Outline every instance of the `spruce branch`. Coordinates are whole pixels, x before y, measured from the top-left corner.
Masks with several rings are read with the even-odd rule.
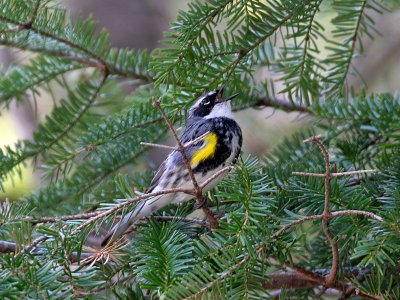
[[[79,226],[75,228],[73,232],[77,232],[88,226],[94,222],[120,210],[125,207],[133,204],[139,201],[146,200],[152,197],[167,194],[176,193],[178,192],[185,193],[193,195],[193,190],[191,189],[187,189],[177,188],[175,189],[168,189],[156,192],[144,194],[130,199],[107,210],[103,212],[101,212],[96,215],[92,217],[84,223]]]
[[[367,170],[358,170],[352,171],[340,172],[330,173],[331,177],[339,177],[353,175],[365,174],[370,173],[374,173],[379,171],[375,169],[369,169]],[[297,172],[292,172],[292,175],[300,176],[319,177],[323,177],[327,176],[325,174],[317,173]]]
[[[330,199],[331,187],[330,182],[332,177],[331,176],[330,165],[329,154],[325,147],[317,135],[304,140],[304,143],[313,142],[317,144],[321,151],[323,155],[325,162],[325,198],[323,214],[324,216],[322,221],[323,229],[325,233],[327,239],[331,246],[332,256],[332,264],[331,271],[326,279],[326,285],[323,287],[331,285],[335,281],[339,266],[339,252],[337,242],[334,238],[332,233],[329,228],[329,217],[326,217],[331,214],[330,209]]]
[[[230,78],[230,77],[234,72],[238,64],[246,57],[255,49],[263,43],[274,34],[275,34],[277,30],[293,17],[294,12],[290,12],[285,15],[285,17],[278,21],[276,25],[272,27],[269,31],[260,38],[255,41],[252,45],[244,49],[240,49],[238,52],[237,58],[235,59],[222,70],[219,72],[222,76],[226,76],[226,78]],[[209,87],[220,80],[220,76],[215,76],[214,80],[209,83]]]
[[[268,275],[268,280],[262,283],[263,288],[270,290],[271,289],[279,289],[288,288],[292,289],[305,288],[311,288],[318,287],[320,283],[305,278],[302,274],[295,272],[276,272]]]
[[[211,225],[206,221],[196,218],[189,218],[177,216],[166,216],[162,215],[164,216],[153,216],[151,217],[162,222],[177,221],[181,221],[189,223],[193,223],[199,225],[203,227],[207,227]]]
[[[307,216],[291,222],[284,226],[273,234],[271,237],[274,238],[279,236],[285,232],[292,227],[304,222],[309,221],[326,218],[331,219],[342,216],[357,216],[357,215],[369,217],[369,218],[374,219],[380,222],[384,222],[384,219],[378,215],[375,214],[367,211],[355,210],[341,210],[343,211],[338,211],[332,212],[328,215],[323,215],[325,214]]]
[[[332,51],[322,63],[331,66],[327,76],[323,79],[328,85],[326,90],[327,98],[335,98],[340,95],[346,96],[350,91],[347,80],[350,70],[353,70],[355,75],[361,76],[351,62],[354,59],[358,41],[362,51],[361,35],[365,35],[372,39],[373,37],[372,31],[376,32],[374,20],[367,13],[367,11],[375,12],[379,14],[386,10],[384,6],[377,1],[359,0],[355,2],[353,6],[349,6],[347,1],[340,1],[334,2],[334,8],[338,11],[338,15],[332,20],[332,24],[336,26],[334,33],[335,39],[328,42],[332,45],[328,48]],[[338,43],[337,38],[343,39]]]
[[[285,265],[295,271],[299,274],[306,280],[317,283],[323,286],[322,291],[326,291],[326,277],[319,274],[319,272],[313,272],[305,269],[297,265],[290,262],[285,262]],[[341,283],[336,281],[331,284],[330,287],[342,292],[347,290],[349,286],[352,286],[352,284]],[[379,296],[371,295],[368,293],[358,290],[354,290],[352,293],[361,296],[366,298],[364,299],[379,300],[383,300]],[[329,269],[328,272],[331,273],[331,269]],[[322,295],[317,296],[323,296]]]
[[[76,115],[74,120],[64,129],[59,134],[53,141],[46,145],[40,148],[40,152],[51,147],[69,133],[72,128],[80,121],[83,116],[89,109],[93,104],[97,98],[100,93],[101,89],[105,83],[109,75],[110,74],[106,72],[102,77],[88,102],[82,107],[81,106],[80,112]]]
[[[50,237],[44,235],[37,238],[29,245],[25,247],[24,248],[21,252],[20,255],[31,252],[34,249],[40,244],[45,241]]]
[[[5,177],[23,162],[30,158],[36,159],[41,155],[43,156],[48,151],[59,146],[61,141],[67,138],[80,122],[97,99],[102,88],[106,81],[108,74],[104,74],[100,80],[94,83],[89,82],[78,85],[77,90],[69,95],[71,102],[63,102],[62,105],[55,108],[51,117],[47,118],[46,123],[39,126],[39,130],[34,135],[34,141],[29,141],[21,142],[16,151],[12,150],[8,147],[8,152],[9,158],[6,163],[0,171],[0,179]],[[86,96],[90,98],[83,98]]]
[[[106,74],[118,75],[127,78],[132,78],[140,80],[146,83],[152,82],[152,77],[146,74],[141,74],[132,69],[125,69],[118,66],[118,62],[112,60],[112,54],[117,51],[111,48],[108,49],[106,57],[101,56],[94,51],[75,42],[71,38],[67,38],[66,35],[58,34],[35,25],[35,21],[38,17],[40,10],[41,12],[40,4],[41,0],[37,0],[31,18],[25,22],[19,20],[17,21],[11,18],[6,14],[0,14],[0,20],[15,26],[15,27],[8,31],[17,32],[23,32],[28,31],[53,40],[59,43],[69,47],[78,53],[73,53],[66,51],[57,50],[24,43],[17,42],[7,36],[7,31],[2,32],[3,33],[0,38],[0,44],[11,47],[14,47],[23,50],[27,50],[64,58],[77,62],[87,67],[93,67]],[[43,15],[48,18],[48,11],[43,7]],[[52,22],[50,20],[46,20],[48,22]]]
[[[46,55],[65,59],[80,64],[75,68],[81,67],[94,68],[101,72],[105,73],[107,71],[112,75],[117,75],[123,78],[130,78],[139,80],[144,83],[152,83],[153,81],[152,77],[148,75],[137,72],[133,69],[125,69],[118,67],[111,62],[107,62],[107,68],[105,68],[103,64],[94,58],[77,55],[76,53],[53,49],[49,49],[45,47],[41,47],[34,45],[27,45],[16,42],[10,39],[5,36],[0,36],[0,45],[4,45],[8,47],[26,51],[30,51]]]
[[[86,213],[83,213],[71,215],[55,216],[51,216],[37,217],[29,216],[21,220],[24,221],[29,222],[33,224],[46,223],[55,223],[61,221],[79,220],[84,219],[88,219],[97,215],[98,215],[98,212],[90,212]]]
[[[144,142],[139,143],[142,145],[153,147],[170,150],[175,151],[180,151],[180,148],[178,147],[169,146],[161,144],[150,143]],[[205,133],[191,141],[184,144],[183,145],[184,148],[187,148],[203,140],[209,133],[210,132],[207,132]]]
[[[36,93],[39,93],[39,87],[55,79],[59,76],[71,71],[76,70],[83,67],[81,65],[62,59],[43,55],[39,55],[29,61],[31,63],[18,66],[10,67],[7,71],[7,73],[4,77],[0,78],[0,103],[7,108],[13,98],[18,100],[26,95],[28,90],[32,90],[32,95],[35,101]]]
[[[367,12],[380,4],[373,1],[357,0],[351,6],[344,0],[334,1],[332,6],[338,17],[333,19],[335,41],[330,45],[327,59],[319,60],[318,47],[324,30],[317,20],[321,0],[303,1],[233,1],[192,1],[187,12],[181,12],[166,38],[168,46],[151,53],[111,48],[105,32],[98,34],[92,20],[71,22],[63,9],[55,8],[46,0],[7,0],[0,3],[0,44],[38,53],[29,63],[7,69],[0,81],[1,103],[7,108],[10,99],[22,99],[30,90],[35,94],[45,85],[72,70],[88,68],[95,73],[96,84],[84,84],[83,88],[90,92],[81,94],[77,102],[71,97],[61,103],[39,128],[32,142],[24,141],[0,151],[0,183],[13,171],[18,172],[26,157],[43,158],[42,165],[47,174],[64,172],[64,180],[52,183],[13,206],[5,207],[0,215],[1,234],[11,236],[10,228],[23,237],[12,242],[0,241],[0,253],[15,253],[0,256],[1,295],[8,298],[45,297],[50,294],[57,298],[108,294],[112,290],[121,299],[129,293],[135,296],[134,285],[140,290],[148,289],[145,297],[162,297],[174,299],[212,297],[217,294],[227,298],[255,298],[272,289],[282,297],[286,289],[310,289],[301,294],[319,291],[318,297],[333,290],[344,299],[356,295],[368,299],[395,298],[399,290],[399,266],[390,269],[399,257],[397,249],[399,167],[392,165],[398,151],[398,98],[390,96],[361,96],[356,100],[317,101],[311,106],[309,101],[347,92],[346,78],[354,68],[352,63],[362,34],[368,32],[374,19]],[[86,240],[85,234],[76,232],[115,215],[121,211],[160,194],[187,193],[200,205],[205,201],[202,192],[210,183],[234,167],[226,167],[203,182],[197,181],[186,155],[187,148],[204,138],[181,145],[172,125],[169,107],[175,111],[188,106],[191,93],[199,93],[227,79],[243,94],[242,103],[235,106],[236,110],[259,106],[310,114],[321,118],[320,126],[332,140],[337,138],[335,153],[345,167],[344,172],[336,172],[329,162],[330,151],[317,136],[305,141],[316,143],[324,158],[324,173],[308,173],[306,168],[320,164],[318,157],[306,158],[307,147],[301,147],[300,140],[284,143],[282,150],[266,166],[261,163],[238,165],[237,176],[227,178],[217,192],[227,216],[220,221],[221,229],[194,236],[198,228],[218,226],[218,215],[203,205],[207,219],[165,215],[143,219],[140,237],[125,250],[128,255],[120,259],[118,250],[128,244],[124,238],[108,248],[77,251]],[[128,182],[119,177],[103,184],[103,180],[138,157],[147,149],[141,145],[176,151],[184,157],[193,185],[186,189],[173,189],[136,196],[102,210],[98,208],[102,201],[124,197],[128,192]],[[322,232],[310,251],[305,240],[296,237],[292,248],[286,247],[286,240],[275,242],[297,226],[315,220]],[[261,68],[281,75],[287,99],[273,96],[266,84],[258,94],[258,72]],[[287,220],[286,207],[308,198],[319,200],[299,203],[300,212],[315,212]],[[101,102],[91,99],[101,75],[115,76],[97,94],[105,92]],[[177,143],[175,147],[155,144],[169,127]],[[53,239],[51,233],[59,225],[75,233],[64,240],[62,233]],[[155,103],[156,109],[144,100],[155,95],[168,96],[168,103]],[[127,101],[102,107],[115,92]],[[142,87],[127,97],[124,87],[129,82]],[[292,176],[309,176],[305,182],[296,177],[288,178],[288,171],[295,164],[302,172],[292,172]],[[98,210],[80,213],[80,206],[94,205]],[[57,216],[38,216],[57,206]],[[33,241],[24,245],[16,242],[30,234]],[[319,205],[322,189],[320,177],[324,178],[324,205]],[[133,180],[141,187],[146,178],[138,174]],[[351,209],[333,211],[333,207],[343,203]],[[313,256],[308,262],[295,254],[308,253]],[[275,36],[282,41],[276,53],[273,48]],[[118,109],[123,109],[134,102],[129,111],[113,114]],[[352,272],[354,262],[366,266]],[[343,236],[333,236],[337,225]],[[26,215],[34,206],[38,215]],[[286,184],[295,186],[295,190],[285,190]],[[91,112],[101,114],[97,121]],[[340,37],[345,39],[342,44],[335,40]],[[158,126],[164,120],[168,126]],[[280,264],[270,264],[271,258]],[[299,199],[292,195],[301,192]]]
[[[330,163],[329,154],[327,150],[318,136],[313,136],[303,141],[305,143],[312,142],[316,144],[319,148],[324,158],[325,166],[325,174],[317,174],[310,175],[308,172],[307,176],[321,177],[321,175],[325,178],[324,191],[324,207],[323,214],[318,217],[316,216],[311,216],[312,217],[317,218],[322,218],[322,224],[323,230],[328,241],[331,247],[332,255],[332,261],[331,270],[329,274],[325,277],[325,283],[323,288],[318,296],[322,295],[326,289],[326,287],[329,287],[335,282],[339,266],[339,252],[337,242],[329,228],[329,221],[333,215],[330,210],[330,204],[331,182],[332,176]],[[363,212],[362,214],[367,215],[370,217],[374,216],[375,219],[383,219],[375,215],[375,216],[371,213],[367,213]],[[364,170],[360,171],[356,171],[356,174],[365,173],[371,172],[371,171],[375,172],[375,170]],[[346,172],[338,173],[337,176],[351,175],[354,174],[354,171],[347,174]],[[346,214],[360,214],[360,212],[353,211],[349,212],[348,210]],[[296,172],[294,175],[303,175],[305,174]],[[289,228],[294,225],[293,223]]]
[[[0,253],[11,253],[16,251],[17,247],[15,243],[6,241],[0,241]]]
[[[276,98],[267,96],[265,96],[257,99],[255,103],[256,106],[261,106],[270,107],[278,109],[289,112],[294,111],[300,112],[305,113],[303,112],[308,112],[308,108],[303,104],[285,99]]]
[[[302,59],[300,65],[300,71],[299,76],[300,80],[305,77],[306,67],[307,56],[310,55],[309,52],[311,50],[310,47],[312,43],[313,32],[312,31],[314,20],[316,15],[319,10],[319,8],[320,4],[321,6],[322,0],[318,0],[312,12],[311,17],[308,23],[306,32],[305,37],[303,42],[304,42],[303,54]]]
[[[322,34],[323,29],[316,19],[322,0],[315,0],[305,4],[307,12],[305,15],[301,15],[297,21],[297,33],[292,35],[293,45],[284,45],[282,48],[281,58],[277,61],[279,70],[284,74],[281,78],[285,83],[285,87],[279,92],[288,94],[289,99],[300,98],[301,101],[309,105],[314,101],[310,100],[318,99],[320,95],[322,74],[324,67],[319,61],[317,54],[319,53],[318,44],[318,39]]]
[[[341,84],[343,84],[347,78],[347,76],[349,72],[356,47],[356,43],[358,39],[360,33],[359,30],[364,16],[364,12],[366,8],[367,2],[367,0],[363,0],[362,6],[361,7],[359,11],[359,16],[358,14],[356,25],[355,24],[354,32],[351,38],[351,42],[350,51],[348,55],[348,58],[345,65],[346,66],[345,71],[342,75],[342,79],[340,83]]]
[[[9,253],[17,253],[19,246],[14,242],[12,242],[0,240],[0,253],[6,254]],[[48,237],[41,236],[34,241],[35,245],[33,243],[25,248],[24,249],[24,253],[28,252],[27,249],[33,254],[34,254],[38,251],[37,250],[36,246],[45,241]],[[85,259],[93,256],[93,253],[89,252],[82,252],[78,255],[79,254],[76,252],[72,252],[70,258],[71,262],[77,262],[78,260],[78,256],[81,258],[81,259]],[[34,246],[28,249],[28,247],[32,245]],[[17,255],[21,255],[23,252],[19,253]]]
[[[35,5],[31,16],[29,20],[24,23],[16,25],[15,27],[8,30],[5,32],[13,32],[25,29],[30,29],[36,18],[40,5],[41,0],[36,0],[36,4]]]
[[[62,221],[69,221],[89,219],[97,216],[103,212],[95,211],[94,212],[90,212],[71,215],[53,216],[49,216],[39,217],[29,216],[25,218],[21,219],[21,221],[28,222],[33,224],[50,223],[56,223]],[[195,223],[202,226],[207,226],[207,222],[202,220],[196,219],[187,218],[178,216],[152,216],[152,218],[162,221],[181,221],[191,223]]]
[[[217,284],[222,280],[233,273],[239,268],[246,264],[250,259],[250,255],[246,255],[245,257],[236,264],[231,267],[218,275],[214,280],[210,282],[197,292],[190,296],[191,297],[184,298],[184,300],[195,299],[197,299],[199,295],[205,294],[207,290],[211,288]]]
[[[342,294],[338,300],[345,300],[349,298],[352,294],[357,293],[357,288],[354,284],[350,284],[342,293]],[[357,274],[354,275],[357,282],[361,282],[365,280],[365,275],[369,273],[371,271],[367,269],[363,269],[365,270],[362,270]]]
[[[102,67],[103,73],[110,73],[110,69],[107,63],[100,57],[90,50],[72,42],[65,37],[57,36],[54,34],[35,27],[34,27],[32,23],[29,27],[25,28],[26,23],[14,21],[14,20],[4,15],[0,15],[0,20],[16,26],[20,30],[27,30],[52,39],[61,43],[69,46],[74,49],[87,55],[99,63]]]
[[[40,5],[41,0],[37,0],[35,5],[34,10],[30,19],[25,23],[21,29],[30,29],[35,20],[37,16],[37,15]]]

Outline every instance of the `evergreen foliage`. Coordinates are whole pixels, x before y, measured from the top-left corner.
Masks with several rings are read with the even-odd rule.
[[[152,51],[111,48],[106,30],[97,33],[95,20],[80,18],[73,22],[65,9],[49,0],[0,0],[0,44],[32,53],[28,63],[11,66],[0,75],[0,110],[6,111],[13,102],[20,104],[46,90],[52,93],[56,85],[64,91],[64,97],[54,96],[54,109],[37,128],[32,140],[24,140],[0,150],[0,186],[24,165],[33,162],[44,174],[41,187],[18,201],[0,200],[0,299],[111,299],[257,299],[274,298],[272,291],[279,290],[281,298],[301,299],[315,296],[315,287],[327,286],[338,291],[344,299],[356,294],[373,299],[394,299],[400,297],[399,261],[400,257],[400,98],[393,94],[370,94],[367,89],[356,93],[347,83],[348,76],[358,74],[353,65],[353,58],[362,52],[362,37],[373,38],[376,31],[373,16],[391,11],[377,0],[269,0],[193,0],[186,11],[181,11],[162,41],[165,47]],[[101,250],[90,248],[89,236],[98,235],[115,221],[118,213],[126,214],[127,208],[77,230],[90,216],[112,208],[146,190],[152,176],[151,172],[143,173],[142,155],[147,149],[141,142],[161,142],[168,129],[161,115],[152,105],[152,99],[162,97],[162,105],[173,124],[184,125],[185,112],[197,95],[227,82],[227,93],[241,93],[234,110],[265,106],[309,114],[314,129],[303,129],[286,140],[264,159],[243,158],[218,186],[207,194],[209,207],[219,215],[219,228],[212,231],[192,217],[192,203],[167,207],[138,225],[129,244],[117,244]],[[316,145],[301,142],[314,134],[317,130],[330,154],[331,173],[377,168],[376,173],[333,177],[330,182],[330,207],[332,212],[355,210],[376,215],[344,214],[332,217],[329,225],[339,252],[338,262],[334,260],[321,220],[326,200],[324,177],[294,176],[292,172],[325,173],[324,158]],[[276,90],[269,79],[260,79],[255,74],[259,71],[267,71],[282,82],[283,89]],[[334,12],[330,32],[321,25],[326,11]],[[334,264],[340,269],[332,282],[326,284],[325,279]],[[128,94],[122,89],[128,78],[139,87]],[[72,70],[79,74],[71,79],[68,75]],[[300,287],[288,280],[296,277]],[[329,52],[326,56],[321,54],[322,47]],[[314,216],[304,223],[301,219]]]

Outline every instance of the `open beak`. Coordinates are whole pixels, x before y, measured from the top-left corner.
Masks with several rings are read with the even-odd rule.
[[[225,84],[217,90],[218,92],[216,99],[216,103],[220,103],[224,102],[229,101],[236,97],[239,93],[234,94],[224,99],[222,98],[225,86]]]

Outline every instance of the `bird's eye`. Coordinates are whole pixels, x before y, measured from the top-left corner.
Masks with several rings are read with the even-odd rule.
[[[202,103],[204,105],[209,105],[210,103],[210,99],[206,98]]]

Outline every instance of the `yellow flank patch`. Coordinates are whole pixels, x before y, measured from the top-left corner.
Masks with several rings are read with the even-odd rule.
[[[217,142],[218,138],[216,134],[211,132],[204,137],[205,146],[195,151],[192,156],[191,161],[191,167],[194,168],[198,166],[201,162],[209,158],[213,157],[216,151],[217,147]]]

